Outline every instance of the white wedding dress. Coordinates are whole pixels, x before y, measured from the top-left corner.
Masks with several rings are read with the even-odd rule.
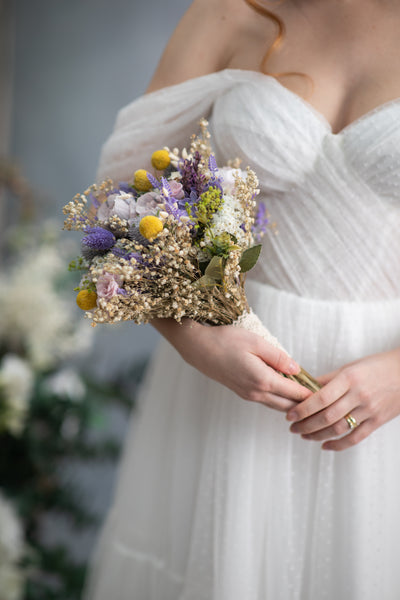
[[[284,414],[243,400],[187,365],[167,343],[162,341],[150,368],[138,410],[134,412],[113,507],[107,520],[93,562],[86,597],[91,600],[378,600],[400,599],[400,422],[395,418],[358,445],[343,452],[322,451],[319,443],[306,441],[291,433]],[[317,376],[361,357],[400,346],[400,99],[386,103],[334,134],[327,120],[311,106],[272,77],[250,71],[228,69],[145,95],[120,111],[114,132],[103,150],[99,176],[127,180],[138,167],[146,167],[152,152],[163,145],[186,147],[202,116],[209,117],[213,145],[220,165],[238,155],[257,172],[263,197],[280,233],[265,238],[261,257],[247,284],[248,297],[255,312],[290,353],[309,371]]]

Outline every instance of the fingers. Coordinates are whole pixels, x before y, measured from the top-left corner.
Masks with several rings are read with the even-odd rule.
[[[293,375],[299,373],[300,367],[286,352],[272,345],[261,338],[260,337],[259,343],[256,349],[257,355],[266,363],[275,370],[284,374]]]
[[[272,408],[281,412],[285,412],[296,405],[296,402],[287,399],[281,396],[271,393],[266,393],[260,402],[262,404],[269,408]]]
[[[307,435],[319,432],[328,428],[341,430],[333,435],[340,435],[346,432],[346,428],[343,428],[343,423],[346,424],[345,417],[350,411],[353,412],[357,405],[357,399],[348,394],[329,405],[324,409],[300,421],[296,421],[291,425],[290,429],[293,433],[297,433]]]
[[[362,423],[347,435],[341,438],[336,440],[332,440],[325,442],[322,446],[323,450],[328,450],[341,451],[349,448],[359,443],[369,436],[376,428],[371,419],[368,419]]]
[[[260,403],[280,411],[286,412],[294,408],[300,402],[306,399],[312,392],[298,383],[285,377],[267,365],[257,356],[252,357],[257,362],[253,366],[253,375],[251,381],[244,383],[242,396],[247,400]]]
[[[297,405],[311,394],[309,390],[301,385],[286,378],[272,369],[264,365],[262,372],[263,380],[254,381],[252,388],[249,389],[245,397],[252,402],[258,402],[281,411],[287,412]]]
[[[329,406],[334,403],[346,393],[349,389],[349,384],[345,377],[339,375],[332,380],[324,387],[319,391],[310,396],[293,409],[290,410],[287,415],[287,420],[295,422],[301,421],[325,409]]]
[[[269,391],[271,391],[275,394],[285,397],[296,402],[295,407],[298,406],[298,403],[304,401],[313,394],[312,392],[303,386],[296,382],[284,377],[279,373],[272,371],[269,381]]]
[[[303,420],[293,423],[290,428],[293,433],[301,434],[301,436],[304,440],[315,441],[324,441],[321,449],[328,450],[339,451],[347,449],[359,443],[371,434],[378,427],[376,419],[371,418],[368,408],[360,405],[356,394],[344,394],[344,396],[323,410]],[[350,427],[346,419],[350,412],[357,424],[353,431]],[[295,409],[299,408],[299,404]]]
[[[348,410],[344,407],[340,410],[337,411],[343,416],[336,420],[332,419],[333,422],[329,423],[329,417],[327,417],[327,426],[320,428],[313,418],[308,419],[302,423],[297,423],[291,426],[291,431],[295,433],[300,433],[303,438],[309,440],[320,441],[332,439],[349,433],[351,429],[345,417],[350,413],[355,420],[358,426],[369,418],[368,412],[359,407]]]

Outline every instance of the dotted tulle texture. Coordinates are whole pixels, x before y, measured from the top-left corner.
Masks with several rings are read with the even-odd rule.
[[[318,444],[291,434],[283,414],[243,400],[190,367],[163,341],[153,358],[128,437],[113,506],[100,537],[87,584],[85,600],[338,600],[397,600],[400,596],[400,515],[400,424],[396,418],[356,447],[341,453],[323,452]],[[200,117],[209,117],[217,159],[222,164],[237,155],[255,169],[260,179],[261,192],[280,233],[266,238],[259,263],[246,284],[251,309],[291,355],[309,372],[317,376],[364,356],[400,346],[400,101],[384,104],[335,135],[320,113],[272,78],[255,72],[225,70],[141,97],[120,112],[114,132],[103,148],[99,174],[127,180],[135,169],[144,167],[153,150],[164,145],[186,145]]]

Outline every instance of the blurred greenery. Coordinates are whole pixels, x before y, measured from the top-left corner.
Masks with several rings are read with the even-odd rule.
[[[82,502],[82,496],[75,483],[65,482],[61,475],[62,466],[69,460],[90,461],[116,461],[120,451],[120,441],[109,435],[104,434],[107,408],[112,404],[120,405],[127,412],[134,405],[134,397],[145,367],[145,361],[140,361],[127,373],[103,385],[85,378],[85,396],[78,401],[65,396],[52,394],[45,385],[49,374],[37,376],[23,432],[18,437],[6,431],[0,434],[0,478],[2,489],[13,503],[21,517],[29,550],[24,562],[27,574],[26,600],[78,600],[81,594],[86,568],[86,563],[76,563],[67,547],[61,546],[50,548],[41,543],[41,523],[47,514],[63,514],[74,529],[80,532],[85,528],[95,525],[98,519]]]

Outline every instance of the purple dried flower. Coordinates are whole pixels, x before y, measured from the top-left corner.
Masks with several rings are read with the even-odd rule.
[[[177,181],[173,179],[169,181],[170,188],[171,190],[171,194],[175,199],[179,200],[183,199],[185,195],[182,184],[178,181]]]
[[[219,189],[223,193],[222,185],[223,179],[219,173],[218,167],[214,155],[211,154],[209,157],[208,166],[211,173],[211,176],[206,188],[215,187]]]
[[[201,155],[196,151],[192,159],[186,159],[179,162],[178,169],[181,175],[181,182],[186,194],[189,195],[193,189],[199,196],[204,191],[207,185],[206,177],[199,171],[199,167],[201,160]]]
[[[151,173],[148,172],[146,173],[148,181],[152,184],[153,188],[161,190],[162,186],[162,185],[158,179],[154,177]]]
[[[122,248],[119,247],[115,247],[112,249],[112,253],[119,258],[129,261],[131,257],[132,257],[134,253],[129,252]]]
[[[176,220],[179,220],[183,216],[188,217],[187,212],[185,208],[181,208],[184,203],[183,201],[178,201],[174,198],[168,198],[164,201],[164,208],[166,212],[173,215]]]
[[[209,169],[213,174],[217,172],[218,171],[218,167],[216,161],[215,156],[211,154],[209,157],[208,163],[208,167]]]
[[[112,232],[101,227],[86,227],[84,231],[87,235],[81,240],[81,250],[85,259],[90,261],[96,256],[105,254],[114,246],[116,239]]]
[[[161,184],[162,190],[164,197],[166,196],[170,198],[172,195],[172,193],[170,185],[168,181],[165,177],[161,177]]]
[[[122,192],[131,194],[135,195],[136,193],[136,191],[130,183],[126,182],[119,182],[118,185],[118,190],[116,191],[117,193],[122,191]]]
[[[189,201],[192,205],[193,204],[197,202],[199,197],[196,191],[194,190],[192,190],[190,194]]]
[[[91,202],[95,209],[97,210],[100,205],[100,201],[97,198],[93,193],[94,192],[90,192],[87,197],[88,202]]]
[[[162,191],[164,202],[163,201],[165,211],[173,215],[175,219],[179,220],[181,216],[187,216],[186,210],[180,208],[179,203],[176,198],[172,194],[171,186],[166,178],[162,177],[161,179],[162,187]]]
[[[96,291],[98,296],[108,301],[114,296],[120,293],[121,287],[120,287],[123,282],[123,279],[121,275],[106,272],[98,277],[96,287]]]
[[[269,219],[265,203],[264,202],[260,202],[257,209],[257,214],[256,212],[254,223],[252,227],[252,233],[258,242],[266,232],[267,228],[269,224]]]
[[[112,195],[117,194],[120,192],[119,187],[115,187],[111,189],[108,189],[106,192],[106,196],[108,197]],[[128,190],[131,192],[132,192],[132,190]]]
[[[101,227],[86,227],[84,231],[85,231],[86,235],[82,240],[82,244],[89,247],[93,250],[97,250],[101,252],[107,251],[115,245],[116,239],[112,232],[108,230]]]

